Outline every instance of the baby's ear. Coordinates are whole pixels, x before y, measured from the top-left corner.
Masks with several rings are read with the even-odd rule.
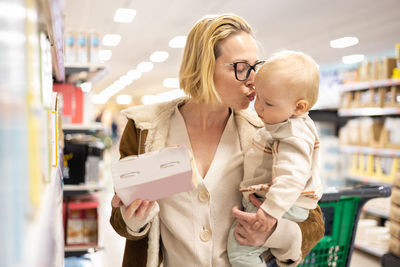
[[[307,100],[301,99],[297,101],[295,105],[295,115],[297,116],[301,115],[306,112],[308,111],[309,107],[309,102]]]

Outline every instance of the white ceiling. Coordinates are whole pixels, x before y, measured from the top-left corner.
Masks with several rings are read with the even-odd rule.
[[[169,52],[169,57],[164,63],[155,63],[154,69],[147,73],[119,93],[130,94],[134,97],[134,102],[138,103],[142,94],[152,94],[170,90],[162,86],[163,79],[177,77],[183,49],[173,49],[168,46],[168,42],[176,35],[186,35],[194,23],[203,16],[209,14],[234,13],[243,17],[249,22],[264,50],[262,57],[282,48],[299,50],[309,54],[321,65],[340,61],[342,56],[354,53],[374,54],[393,49],[396,43],[400,43],[400,0],[239,0],[168,0],[148,0],[144,1],[114,0],[65,0],[65,28],[90,30],[94,29],[102,36],[109,33],[120,34],[122,38],[119,46],[111,48],[113,55],[107,63],[109,67],[109,74],[93,86],[93,90],[96,94],[104,89],[142,61],[149,61],[149,57],[155,50],[163,50]],[[118,8],[134,8],[137,12],[133,22],[127,24],[113,23],[114,12]],[[358,45],[342,49],[331,49],[328,41],[344,36],[357,36],[360,41]]]

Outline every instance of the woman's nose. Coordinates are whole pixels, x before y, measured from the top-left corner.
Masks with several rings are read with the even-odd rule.
[[[251,69],[248,79],[246,81],[246,86],[250,87],[254,87],[255,72],[252,70]]]

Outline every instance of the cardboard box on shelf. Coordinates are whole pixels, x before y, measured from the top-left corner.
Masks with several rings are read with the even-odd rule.
[[[397,170],[394,176],[393,183],[394,186],[400,188],[400,170]]]
[[[393,253],[395,255],[399,257],[400,257],[400,239],[395,237],[396,236],[391,236],[390,240],[389,241],[389,251]]]
[[[66,245],[79,245],[84,243],[83,222],[83,214],[81,210],[75,209],[70,209],[68,212],[67,224],[66,241]]]
[[[393,71],[393,70],[396,66],[396,59],[394,58],[384,58],[380,60],[379,77],[379,79],[389,79],[392,77]]]
[[[395,220],[391,218],[390,219],[390,224],[389,231],[392,237],[393,236],[397,238],[400,239],[400,220]],[[392,204],[393,206],[393,203]]]
[[[400,206],[400,188],[396,187],[392,187],[392,193],[391,198],[393,203],[395,203],[395,204]]]
[[[346,109],[351,107],[351,103],[353,102],[354,94],[354,92],[353,91],[349,91],[347,92],[343,92],[341,95],[340,104],[340,108],[342,109]]]
[[[395,203],[391,203],[389,215],[389,217],[391,221],[393,220],[397,222],[400,222],[400,206]]]
[[[385,107],[396,107],[400,108],[400,87],[398,84],[397,86],[393,86],[385,91],[384,106]]]

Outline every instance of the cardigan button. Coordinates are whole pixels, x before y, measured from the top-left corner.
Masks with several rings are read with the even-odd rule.
[[[206,189],[202,190],[199,194],[198,197],[201,202],[206,202],[210,199],[210,195]]]
[[[211,231],[207,229],[205,229],[200,233],[200,237],[201,241],[206,242],[210,240],[211,238]]]

